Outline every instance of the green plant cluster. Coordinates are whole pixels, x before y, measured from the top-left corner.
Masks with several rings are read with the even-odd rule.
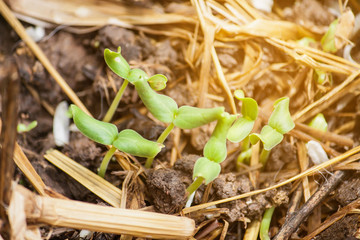
[[[250,134],[258,115],[258,105],[254,99],[245,97],[243,92],[239,90],[235,91],[234,95],[238,100],[242,101],[241,116],[226,113],[224,107],[206,108],[200,108],[189,106],[178,107],[177,103],[170,97],[156,92],[165,88],[167,79],[164,75],[158,74],[149,77],[142,69],[132,69],[121,54],[121,49],[115,52],[105,48],[104,56],[106,63],[113,72],[124,79],[123,83],[103,121],[97,120],[87,115],[73,104],[71,108],[75,124],[84,135],[99,143],[112,146],[104,158],[99,174],[104,176],[108,162],[116,149],[133,155],[147,158],[145,167],[150,168],[154,158],[160,151],[166,138],[174,127],[182,129],[192,129],[217,121],[216,126],[210,138],[204,147],[203,154],[195,163],[193,174],[194,181],[187,190],[190,195],[203,183],[207,184],[215,179],[221,171],[220,163],[227,158],[227,140],[234,142],[250,142],[254,143],[259,140],[263,142],[264,148],[268,151],[282,140],[283,134],[292,129],[294,124],[291,119],[288,108],[289,104],[289,98],[281,98],[275,104],[275,109],[269,120],[269,124],[264,127],[260,134]],[[158,120],[169,125],[155,142],[145,139],[134,131],[128,129],[118,132],[116,126],[109,123],[121,99],[123,93],[128,83],[133,84],[142,101],[150,113]]]

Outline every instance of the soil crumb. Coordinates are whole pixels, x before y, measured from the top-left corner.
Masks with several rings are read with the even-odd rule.
[[[356,230],[358,229],[359,221],[359,215],[355,214],[356,215],[349,215],[336,222],[317,236],[313,239],[318,240],[327,240],[329,239],[334,240],[355,239]]]
[[[156,170],[149,170],[147,173],[148,176],[147,181],[148,192],[153,200],[154,205],[157,210],[161,212],[171,214],[180,211],[186,202],[187,199],[186,194],[186,185],[182,181],[180,174],[176,171],[172,169],[160,169]]]
[[[289,142],[285,140],[283,142],[272,149],[270,157],[266,165],[266,171],[278,171],[283,168],[285,164],[292,162],[296,162],[297,160],[297,154],[296,147]]]
[[[337,189],[336,191],[335,198],[341,205],[345,206],[352,202],[360,197],[360,178],[359,174],[354,175],[351,179],[346,180],[343,182],[341,184]]]
[[[269,208],[274,205],[279,205],[287,203],[289,201],[287,188],[279,188],[268,192],[251,197],[230,202],[222,204],[218,207],[228,208],[229,210],[225,217],[230,222],[232,222],[240,220],[244,220],[244,217],[251,219],[260,219],[265,209]],[[236,177],[232,172],[227,174],[221,174],[218,178],[214,180],[213,184],[214,194],[216,197],[216,199],[222,199],[231,197],[254,190],[248,177],[243,175]]]

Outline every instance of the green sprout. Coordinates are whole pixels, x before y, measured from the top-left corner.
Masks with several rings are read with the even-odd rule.
[[[263,240],[270,240],[269,234],[269,230],[272,216],[275,209],[275,207],[271,207],[271,208],[265,210],[263,218],[261,222],[260,229],[260,239]]]
[[[237,116],[224,112],[219,119],[213,132],[209,140],[206,144],[203,151],[204,157],[198,158],[194,166],[193,175],[194,181],[187,189],[189,196],[195,191],[199,188],[203,181],[207,184],[214,180],[220,173],[221,169],[220,163],[226,159],[227,153],[226,141],[228,132],[232,124],[235,120]]]
[[[242,105],[241,112],[242,116],[237,119],[228,132],[227,139],[232,142],[239,143],[237,142],[243,141],[242,146],[242,151],[237,160],[237,165],[239,168],[239,164],[250,159],[251,155],[250,141],[248,136],[253,128],[256,119],[258,115],[258,107],[257,103],[254,99],[250,98],[244,96],[244,92],[240,90],[236,90],[234,93],[235,98],[242,101]]]
[[[224,107],[211,108],[205,109],[187,106],[178,107],[177,103],[170,97],[158,93],[154,90],[162,90],[166,85],[167,79],[164,75],[158,74],[148,77],[146,73],[140,69],[131,69],[125,59],[121,55],[120,47],[116,53],[106,48],[104,54],[107,65],[118,75],[127,81],[134,85],[137,92],[140,98],[150,113],[157,119],[162,122],[169,124],[157,140],[158,143],[163,144],[165,140],[175,126],[184,129],[192,129],[207,124],[220,118],[220,116],[224,111]],[[145,164],[145,168],[150,168],[154,157],[148,157]],[[114,104],[116,109],[117,104]]]
[[[311,121],[308,125],[311,127],[321,131],[326,132],[328,127],[328,125],[324,116],[322,113],[318,113]]]
[[[117,149],[121,151],[135,156],[144,157],[155,157],[159,153],[163,146],[162,144],[147,140],[135,131],[128,129],[118,132],[117,127],[113,124],[97,120],[88,115],[75,105],[72,104],[70,107],[75,125],[88,138],[98,143],[105,145],[111,145],[111,147],[104,157],[100,166],[98,173],[101,177],[104,177],[108,164],[116,150]]]
[[[114,52],[106,48],[104,52],[104,57],[105,61],[108,66],[113,72],[119,76],[124,79],[122,86],[121,86],[103,119],[104,122],[110,122],[120,102],[124,92],[129,82],[132,82],[134,78],[135,78],[139,75],[137,72],[142,70],[136,69],[131,70],[129,65],[126,61],[121,54],[121,47],[118,47],[118,51]],[[166,86],[167,78],[163,75],[157,74],[149,78],[148,79],[147,75],[144,73],[139,74],[146,79],[145,80],[149,81],[151,87],[157,91],[163,90]]]
[[[297,41],[297,43],[303,46],[307,46],[306,47],[310,46],[310,43],[316,43],[316,40],[312,38],[308,37],[303,37],[303,38]]]
[[[323,85],[326,83],[330,83],[331,86],[332,84],[332,74],[321,69],[314,69],[314,75],[313,73],[314,78],[318,84]],[[316,42],[313,38],[305,37],[297,41],[298,44],[303,46],[308,47],[310,46],[310,43],[316,43]]]
[[[340,20],[336,19],[330,25],[327,32],[325,34],[322,38],[321,40],[321,44],[324,51],[327,52],[335,53],[337,50],[335,42],[337,26],[338,26],[339,21]]]
[[[314,77],[317,83],[321,85],[324,85],[325,83],[329,83],[331,86],[333,82],[332,75],[332,74],[320,69],[315,69],[314,72]]]
[[[283,97],[274,102],[274,110],[271,115],[269,119],[268,124],[263,127],[260,133],[261,134],[255,133],[250,134],[250,140],[252,144],[256,144],[260,139],[263,144],[263,149],[260,156],[260,162],[265,167],[270,152],[272,148],[279,144],[282,140],[284,134],[288,132],[295,127],[295,125],[291,117],[289,110],[289,97]]]
[[[37,122],[35,119],[34,121],[33,121],[27,125],[22,123],[19,123],[17,126],[17,132],[20,133],[28,132],[36,127],[38,123]]]

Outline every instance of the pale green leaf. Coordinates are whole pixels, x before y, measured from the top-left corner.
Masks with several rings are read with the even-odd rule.
[[[182,129],[190,129],[198,127],[209,123],[218,119],[220,119],[222,113],[224,113],[224,109],[223,107],[211,108],[200,108],[188,106],[183,106],[181,107],[180,107],[177,113],[176,117],[174,121],[174,125]]]
[[[161,121],[166,123],[170,123],[174,121],[178,108],[176,102],[171,98],[167,96],[163,95],[157,93],[152,89],[147,81],[136,81],[134,84],[138,94],[146,107],[154,117]]]
[[[161,74],[157,74],[152,76],[147,80],[149,82],[150,86],[153,90],[158,91],[163,90],[166,86],[167,80],[166,76],[165,76]]]
[[[303,38],[297,41],[297,42],[299,45],[306,46],[306,47],[310,46],[310,43],[316,43],[316,40],[312,38],[308,37],[303,37]]]
[[[251,120],[241,117],[242,118],[238,118],[234,124],[233,124],[229,130],[227,135],[227,139],[232,142],[236,142],[236,143],[241,141],[250,134],[251,131],[254,125],[255,121]]]
[[[206,158],[206,157],[202,157],[198,159],[197,160],[194,166],[193,173],[193,179],[195,179],[197,177],[203,177],[205,180],[205,184],[207,184],[216,179],[219,174],[220,174],[221,168],[220,164],[212,161]]]
[[[121,48],[119,47],[117,52],[111,51],[112,50],[106,48],[104,51],[104,58],[106,63],[111,70],[119,76],[125,79],[127,78],[130,71],[130,67],[126,60],[125,60],[121,54]]]
[[[214,130],[209,140],[206,144],[203,151],[204,152],[204,156],[212,161],[219,163],[220,163],[226,159],[227,153],[226,140],[228,132],[229,129],[236,118],[236,116],[235,115],[231,115],[226,112],[224,112],[221,117],[218,121]]]
[[[95,119],[88,115],[84,112],[78,107],[73,104],[69,107],[71,108],[74,122],[78,129],[86,136],[90,139],[96,142],[106,145],[111,145],[117,136],[118,132],[117,127],[113,124],[100,121]]]
[[[328,125],[324,116],[322,113],[319,113],[313,118],[309,124],[310,127],[317,129],[321,131],[326,132],[327,130]]]
[[[322,38],[321,40],[321,44],[324,51],[327,52],[335,53],[337,50],[335,43],[336,31],[338,24],[338,19],[335,19],[330,25],[327,32],[325,34]]]
[[[159,153],[163,146],[162,144],[148,140],[144,138],[134,130],[127,129],[120,132],[115,140],[112,145],[121,151],[125,152],[132,155],[142,157],[146,157],[153,158]]]
[[[295,127],[295,124],[292,119],[289,110],[289,99],[288,97],[284,97],[279,99],[274,103],[274,110],[271,115],[269,119],[268,125],[277,130],[279,133],[284,134],[288,132]]]
[[[38,122],[35,120],[33,121],[27,125],[22,123],[19,123],[17,126],[17,132],[20,133],[27,132],[33,129],[37,126]]]
[[[254,133],[249,135],[251,144],[256,144],[260,139],[263,143],[264,147],[265,150],[269,151],[274,147],[281,142],[283,138],[283,134],[280,133],[269,125],[265,125],[262,129],[260,134]]]

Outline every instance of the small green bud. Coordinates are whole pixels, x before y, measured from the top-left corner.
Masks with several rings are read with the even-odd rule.
[[[152,89],[156,91],[160,91],[164,89],[166,86],[167,80],[166,76],[165,76],[161,74],[157,74],[152,76],[146,81],[148,81]]]
[[[295,127],[295,124],[292,119],[289,110],[289,99],[288,97],[284,97],[279,99],[274,103],[274,110],[271,115],[269,119],[268,125],[277,130],[279,133],[284,134],[288,132]]]
[[[198,158],[194,166],[193,175],[193,179],[195,179],[197,177],[203,177],[205,180],[205,184],[207,184],[214,180],[220,173],[221,169],[221,167],[219,163],[214,162],[210,160],[205,157]]]
[[[328,52],[335,53],[337,50],[335,42],[336,34],[336,30],[339,22],[338,19],[335,19],[330,25],[327,32],[325,34],[322,38],[321,40],[321,44],[324,51]]]
[[[253,99],[244,97],[244,93],[240,90],[235,90],[234,95],[237,99],[242,101],[242,107],[241,109],[242,117],[238,118],[237,120],[230,129],[227,136],[228,139],[233,142],[239,142],[249,135],[254,125],[256,119],[258,115],[258,107],[257,102]]]
[[[220,163],[225,160],[227,155],[226,138],[230,127],[236,118],[236,116],[235,115],[231,115],[226,112],[224,112],[221,117],[218,121],[214,130],[209,140],[206,144],[204,148],[204,156],[212,161],[219,163]]]
[[[23,124],[24,123],[19,123],[17,126],[17,132],[19,133],[28,132],[36,127],[37,125],[38,124],[36,120],[34,121],[33,121],[27,125]]]
[[[283,138],[283,134],[280,133],[275,129],[268,125],[265,125],[262,129],[260,134],[254,133],[253,133],[249,135],[251,144],[256,144],[260,139],[263,143],[264,147],[265,150],[270,151],[270,150],[281,142]]]
[[[328,125],[324,116],[322,113],[319,113],[313,118],[309,124],[310,127],[317,129],[321,131],[326,132],[327,130]]]
[[[304,37],[296,42],[298,43],[298,44],[303,46],[307,46],[306,47],[310,46],[310,43],[316,43],[315,39],[308,37]]]
[[[127,79],[128,76],[130,71],[130,67],[126,60],[125,60],[121,54],[121,48],[119,47],[117,52],[114,52],[109,49],[106,48],[104,51],[104,58],[106,63],[111,70],[119,76],[125,79]]]
[[[136,82],[141,81],[146,81],[148,78],[147,74],[142,70],[140,69],[132,69],[129,74],[127,78],[128,81],[133,84]]]

